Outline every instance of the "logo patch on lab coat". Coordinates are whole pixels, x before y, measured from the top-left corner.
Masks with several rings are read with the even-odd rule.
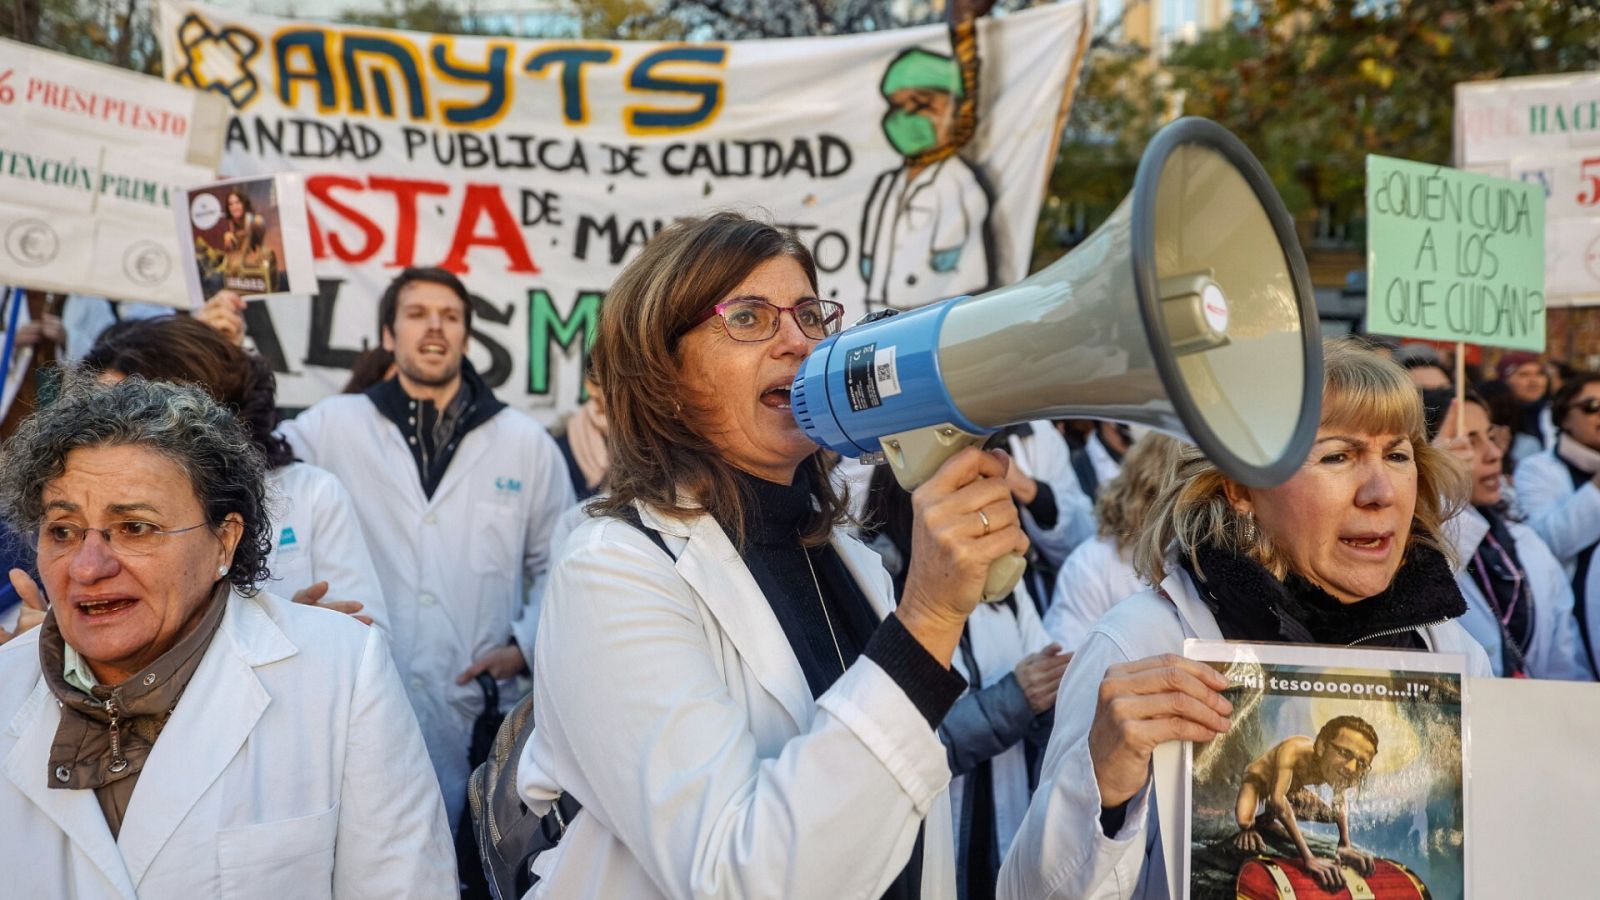
[[[519,480],[504,476],[495,478],[495,486],[498,493],[505,494],[519,494],[522,490],[522,482]]]
[[[281,548],[286,548],[297,544],[297,539],[294,531],[292,527],[284,527],[281,532],[279,546]]]

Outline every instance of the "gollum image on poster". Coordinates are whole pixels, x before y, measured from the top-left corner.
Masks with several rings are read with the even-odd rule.
[[[1234,706],[1229,733],[1189,747],[1184,764],[1188,793],[1184,823],[1184,897],[1196,900],[1278,900],[1282,898],[1424,898],[1458,900],[1468,895],[1464,862],[1468,837],[1464,783],[1463,657],[1449,654],[1193,641],[1185,644],[1185,656],[1209,663],[1230,680],[1225,694]]]

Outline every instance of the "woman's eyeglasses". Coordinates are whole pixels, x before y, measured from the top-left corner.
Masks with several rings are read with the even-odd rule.
[[[694,327],[717,316],[722,318],[729,337],[742,342],[759,342],[768,340],[778,333],[783,314],[790,314],[801,331],[808,338],[819,340],[839,332],[845,307],[841,303],[816,299],[805,300],[791,307],[779,307],[761,299],[753,298],[741,298],[720,303],[694,323]]]
[[[38,533],[38,550],[41,555],[58,556],[73,552],[82,544],[89,533],[100,533],[111,551],[119,555],[135,556],[146,555],[156,550],[164,537],[189,532],[205,526],[205,523],[180,529],[166,530],[146,521],[129,520],[114,523],[104,528],[89,528],[61,523],[55,523],[42,527]]]

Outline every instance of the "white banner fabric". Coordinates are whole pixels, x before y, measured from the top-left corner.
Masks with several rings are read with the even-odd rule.
[[[481,38],[379,30],[286,20],[168,0],[161,7],[165,72],[177,82],[226,97],[232,108],[220,173],[226,177],[296,171],[306,176],[320,293],[250,304],[249,331],[279,371],[279,403],[301,407],[341,387],[358,352],[377,343],[376,303],[386,283],[405,266],[442,266],[459,274],[475,298],[471,359],[503,399],[551,422],[580,402],[582,358],[604,290],[651,235],[678,217],[729,208],[764,216],[796,231],[818,259],[821,296],[845,302],[848,322],[872,306],[909,307],[1009,283],[1025,275],[1066,85],[1077,64],[1090,16],[1085,0],[1073,0],[979,23],[979,129],[957,158],[916,170],[907,163],[919,141],[944,133],[930,110],[907,103],[907,88],[933,89],[932,107],[953,96],[955,61],[943,26],[840,37],[690,44]],[[890,93],[903,105],[892,117]]]
[[[1455,148],[1457,166],[1474,171],[1539,184],[1546,194],[1546,293],[1549,306],[1600,305],[1600,72],[1463,83],[1456,85]]]

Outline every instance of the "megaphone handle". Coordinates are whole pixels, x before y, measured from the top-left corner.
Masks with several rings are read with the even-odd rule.
[[[986,439],[985,435],[974,434],[946,423],[884,436],[879,440],[885,457],[901,486],[909,492],[914,490],[929,479],[947,459],[966,447],[981,445]],[[983,602],[993,602],[1003,599],[1014,591],[1026,570],[1026,559],[1019,554],[1012,553],[991,562],[982,597]]]

